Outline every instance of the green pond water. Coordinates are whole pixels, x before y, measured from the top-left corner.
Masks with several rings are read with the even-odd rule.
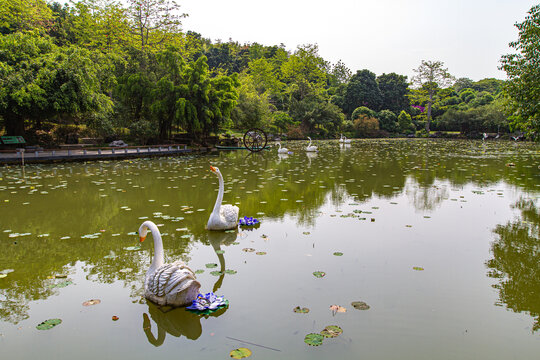
[[[243,346],[251,350],[253,359],[536,359],[540,351],[540,147],[536,144],[500,142],[412,140],[358,140],[345,147],[334,141],[317,142],[319,153],[305,153],[306,142],[283,142],[292,154],[279,156],[276,149],[253,154],[246,151],[224,152],[207,155],[100,162],[34,165],[0,167],[0,358],[6,359],[228,359],[230,351]],[[146,218],[157,224],[163,236],[166,261],[184,260],[197,274],[203,292],[213,291],[228,298],[230,306],[206,317],[190,313],[183,309],[161,309],[143,299],[143,280],[154,253],[150,234],[140,250],[128,250],[139,243],[136,231]],[[260,227],[229,232],[210,232],[204,229],[217,195],[217,177],[209,171],[209,164],[219,167],[225,178],[225,202],[239,205],[241,216],[254,216],[261,220]],[[338,325],[344,332],[335,338],[325,338],[321,346],[309,346],[303,341],[307,334],[320,332],[328,325]],[[46,331],[35,327],[47,319],[62,319],[61,323]],[[357,311],[350,303],[364,301],[370,309]],[[311,310],[307,313],[294,313],[296,306]],[[93,299],[101,303],[83,307],[83,303]],[[332,305],[342,306],[347,312],[331,310]]]

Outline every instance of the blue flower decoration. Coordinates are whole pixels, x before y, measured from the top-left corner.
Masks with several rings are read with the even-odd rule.
[[[251,217],[244,216],[244,217],[239,219],[239,224],[242,226],[254,226],[260,223],[258,219]]]
[[[198,294],[197,298],[192,301],[192,305],[186,307],[186,309],[197,313],[206,315],[211,313],[221,308],[228,306],[229,302],[222,296],[217,296],[212,292],[204,294]]]

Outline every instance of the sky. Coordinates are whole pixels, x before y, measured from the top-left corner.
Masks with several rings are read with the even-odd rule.
[[[506,79],[504,71],[498,70],[501,55],[516,52],[507,45],[518,38],[518,32],[514,24],[523,21],[529,9],[539,2],[531,0],[335,0],[330,1],[312,0],[276,0],[268,1],[246,0],[176,0],[188,17],[183,20],[183,29],[197,32],[214,41],[219,39],[225,42],[231,39],[240,43],[257,43],[270,46],[283,43],[288,51],[294,51],[300,44],[318,44],[320,56],[333,64],[340,60],[354,73],[358,70],[367,69],[378,75],[393,72],[411,77],[422,61],[442,61],[449,72],[457,78],[466,77],[476,81],[486,78]]]

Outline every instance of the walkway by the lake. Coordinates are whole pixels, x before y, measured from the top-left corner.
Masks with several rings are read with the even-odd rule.
[[[208,148],[189,148],[185,145],[156,145],[154,146],[145,146],[93,148],[51,149],[28,150],[20,151],[0,152],[0,165],[11,164],[36,163],[45,162],[68,161],[84,161],[131,158],[139,157],[158,156],[165,156],[179,154],[184,154],[194,152],[205,152],[211,150]]]

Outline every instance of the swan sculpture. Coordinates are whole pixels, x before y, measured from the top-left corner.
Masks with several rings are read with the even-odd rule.
[[[344,144],[350,144],[351,142],[351,140],[344,136],[343,139]]]
[[[207,230],[228,230],[237,228],[238,220],[239,208],[236,206],[228,204],[226,205],[222,205],[223,196],[224,192],[224,183],[222,175],[217,167],[210,166],[210,170],[216,174],[218,178],[219,182],[219,190],[215,205],[213,210],[209,218],[207,225]]]
[[[278,152],[278,154],[286,154],[288,153],[288,149],[287,148],[283,148],[281,147],[281,143],[278,143],[279,147]]]
[[[317,151],[317,147],[313,145],[313,146],[311,145],[312,141],[313,140],[309,137],[308,136],[309,142],[309,143],[307,147],[306,146],[306,151],[309,152],[315,152]]]
[[[201,285],[197,280],[192,270],[187,267],[181,260],[170,264],[164,264],[164,253],[162,240],[160,232],[157,226],[152,221],[144,221],[139,229],[140,242],[142,243],[145,239],[149,230],[151,231],[154,243],[154,255],[153,260],[146,274],[144,286],[145,297],[149,300],[159,305],[180,306],[190,305],[197,296]]]
[[[340,134],[340,137],[339,142],[342,143],[344,142],[344,139],[343,134]]]

